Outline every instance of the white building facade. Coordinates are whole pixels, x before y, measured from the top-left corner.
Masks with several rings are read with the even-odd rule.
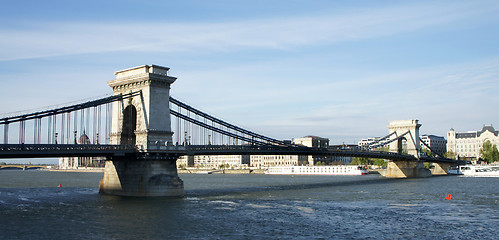
[[[217,169],[221,166],[225,166],[229,168],[244,168],[248,167],[260,169],[264,169],[268,167],[281,166],[292,166],[313,165],[319,162],[329,163],[332,162],[338,162],[347,163],[351,162],[351,157],[333,157],[297,155],[199,155],[197,156],[182,156],[177,161],[177,167],[193,167],[207,169]],[[326,148],[329,147],[329,139],[315,136],[305,136],[307,137],[298,138],[293,141],[294,144],[310,147]]]
[[[308,165],[308,156],[294,155],[250,155],[250,166],[258,169],[277,166],[293,166]]]
[[[499,146],[499,132],[494,129],[492,125],[488,126],[484,125],[481,131],[470,131],[462,133],[457,133],[454,129],[450,129],[450,130],[447,134],[447,150],[456,153],[456,155],[462,158],[470,160],[478,160],[480,157],[480,150],[485,142],[490,141],[494,145]]]
[[[194,156],[181,156],[177,161],[177,167],[195,167],[205,169],[233,168],[236,169],[246,168],[249,166],[249,162],[250,156],[248,155],[198,155]]]
[[[389,139],[384,139],[380,141],[381,137],[373,137],[369,138],[362,139],[358,142],[358,146],[361,147],[367,146],[373,144],[377,144],[375,145],[382,144],[386,143]]]

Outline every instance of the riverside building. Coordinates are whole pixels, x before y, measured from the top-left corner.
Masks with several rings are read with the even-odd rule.
[[[104,167],[105,159],[104,157],[61,157],[63,158],[59,158],[59,169],[76,169],[84,167]],[[90,138],[84,133],[77,141],[78,144],[91,144]]]
[[[386,139],[379,141],[382,138],[380,137],[373,137],[369,138],[362,139],[358,142],[358,146],[361,147],[368,145],[370,145],[374,143],[378,144],[382,144],[387,142],[390,139]]]
[[[250,156],[246,155],[197,155],[195,156],[181,156],[177,161],[177,166],[190,167],[194,167],[206,169],[210,169],[229,168],[234,168],[238,169],[243,168],[248,168]]]
[[[494,129],[492,125],[488,126],[484,125],[480,131],[457,132],[451,128],[447,135],[447,150],[456,153],[456,155],[460,157],[468,160],[472,160],[477,161],[480,157],[480,150],[485,142],[490,141],[494,145],[499,145],[499,132]]]
[[[230,168],[244,168],[248,167],[260,169],[264,169],[268,167],[279,166],[291,166],[314,165],[320,162],[325,163],[341,162],[346,165],[352,161],[350,157],[315,156],[295,155],[198,155],[196,156],[182,156],[177,161],[177,167],[192,167],[208,169],[217,169],[223,166]],[[308,147],[329,148],[329,139],[315,136],[305,136],[305,137],[294,139],[293,144],[306,146]]]
[[[250,155],[250,166],[258,169],[277,166],[293,166],[308,165],[308,156],[296,155]]]
[[[420,137],[421,141],[422,141],[427,145],[435,152],[440,155],[444,155],[447,151],[447,141],[444,137],[440,136],[430,135],[421,135]],[[421,144],[421,148],[426,148],[422,142]]]

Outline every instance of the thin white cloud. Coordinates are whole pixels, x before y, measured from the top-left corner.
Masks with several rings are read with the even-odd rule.
[[[284,85],[269,90],[241,89],[236,86],[226,88],[210,96],[196,97],[194,95],[187,97],[192,103],[209,101],[205,107],[210,109],[215,116],[226,117],[230,120],[278,137],[300,137],[294,134],[316,134],[328,137],[333,133],[354,136],[365,134],[364,137],[381,136],[387,131],[386,126],[390,120],[419,119],[424,125],[423,132],[443,135],[457,121],[473,130],[478,117],[486,121],[496,115],[493,110],[499,101],[499,96],[495,93],[499,92],[499,59],[491,59],[482,61],[405,70],[398,70],[382,74],[374,74],[367,78],[361,77],[329,82],[312,81],[304,85]],[[226,71],[220,68],[220,72],[212,71],[209,75],[218,76]],[[248,72],[256,66],[247,66]],[[238,70],[245,74],[243,69]],[[229,93],[228,98],[224,92]],[[243,80],[249,81],[250,77]],[[290,110],[289,106],[295,108]]]
[[[483,13],[495,10],[487,4],[460,3],[453,5],[440,3],[436,4],[425,3],[424,5],[408,5],[375,9],[363,9],[339,15],[306,16],[221,23],[194,23],[142,22],[134,23],[92,22],[88,23],[74,22],[53,22],[27,23],[24,28],[0,28],[0,60],[4,61],[18,59],[35,58],[73,54],[109,52],[115,51],[164,52],[226,51],[232,49],[264,48],[283,49],[314,44],[328,44],[337,42],[354,41],[411,31],[435,25],[447,23]]]

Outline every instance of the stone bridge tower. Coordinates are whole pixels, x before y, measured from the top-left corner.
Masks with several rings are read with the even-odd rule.
[[[388,126],[389,133],[396,133],[391,138],[396,138],[404,135],[397,140],[390,143],[389,148],[389,152],[402,153],[406,153],[412,155],[418,160],[420,157],[420,146],[419,129],[421,126],[417,120],[402,120],[400,121],[391,121]],[[429,177],[432,173],[427,169],[425,169],[422,161],[399,160],[397,161],[388,161],[386,170],[382,174],[383,176],[393,178]]]
[[[141,91],[137,95],[131,98],[115,102],[113,106],[112,131],[110,138],[110,143],[116,145],[135,145],[139,151],[130,155],[116,156],[106,160],[104,175],[100,183],[100,193],[125,196],[182,196],[184,192],[183,182],[178,176],[176,165],[176,160],[186,150],[172,145],[172,136],[169,104],[170,86],[177,78],[168,76],[169,68],[153,65],[144,65],[115,72],[116,79],[108,82],[109,86],[113,88],[114,95]]]
[[[420,143],[419,130],[421,126],[418,122],[418,120],[400,120],[398,121],[390,121],[388,127],[390,134],[395,133],[391,138],[396,138],[404,134],[406,134],[403,137],[397,140],[390,143],[389,148],[389,152],[402,153],[406,151],[406,153],[414,156],[419,159],[420,147]]]
[[[116,79],[108,82],[108,85],[113,88],[113,95],[130,93],[131,92],[141,91],[140,95],[134,97],[121,102],[114,102],[113,108],[112,131],[110,138],[110,143],[120,145],[136,145],[140,150],[149,151],[158,148],[158,144],[164,146],[172,142],[172,137],[170,115],[169,109],[170,85],[177,79],[168,75],[169,68],[153,65],[144,65],[115,72]]]

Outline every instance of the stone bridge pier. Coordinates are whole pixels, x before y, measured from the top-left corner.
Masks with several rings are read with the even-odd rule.
[[[393,138],[399,138],[389,144],[389,152],[400,153],[398,154],[404,153],[412,155],[417,159],[419,159],[420,146],[419,129],[421,126],[417,120],[402,120],[398,121],[391,121],[388,126],[389,132],[390,134],[394,133]],[[422,161],[399,160],[397,161],[388,161],[387,168],[382,174],[384,177],[393,178],[406,178],[429,177],[431,176],[431,172],[427,169],[425,169]]]
[[[108,82],[109,86],[113,88],[113,94],[116,95],[133,92],[141,91],[141,94],[125,100],[113,102],[112,130],[109,143],[120,145],[135,145],[141,153],[131,156],[124,156],[107,159],[103,178],[100,183],[100,193],[127,196],[184,196],[184,188],[182,180],[177,175],[176,161],[181,153],[173,148],[169,105],[170,85],[177,79],[168,75],[169,68],[153,65],[144,65],[115,72],[116,79]]]
[[[381,173],[383,177],[392,178],[412,178],[431,177],[432,173],[427,169],[425,169],[422,161],[389,161],[387,165],[387,169]]]
[[[431,170],[432,175],[448,175],[448,170],[452,167],[458,166],[456,164],[446,163],[432,163],[433,167]]]

